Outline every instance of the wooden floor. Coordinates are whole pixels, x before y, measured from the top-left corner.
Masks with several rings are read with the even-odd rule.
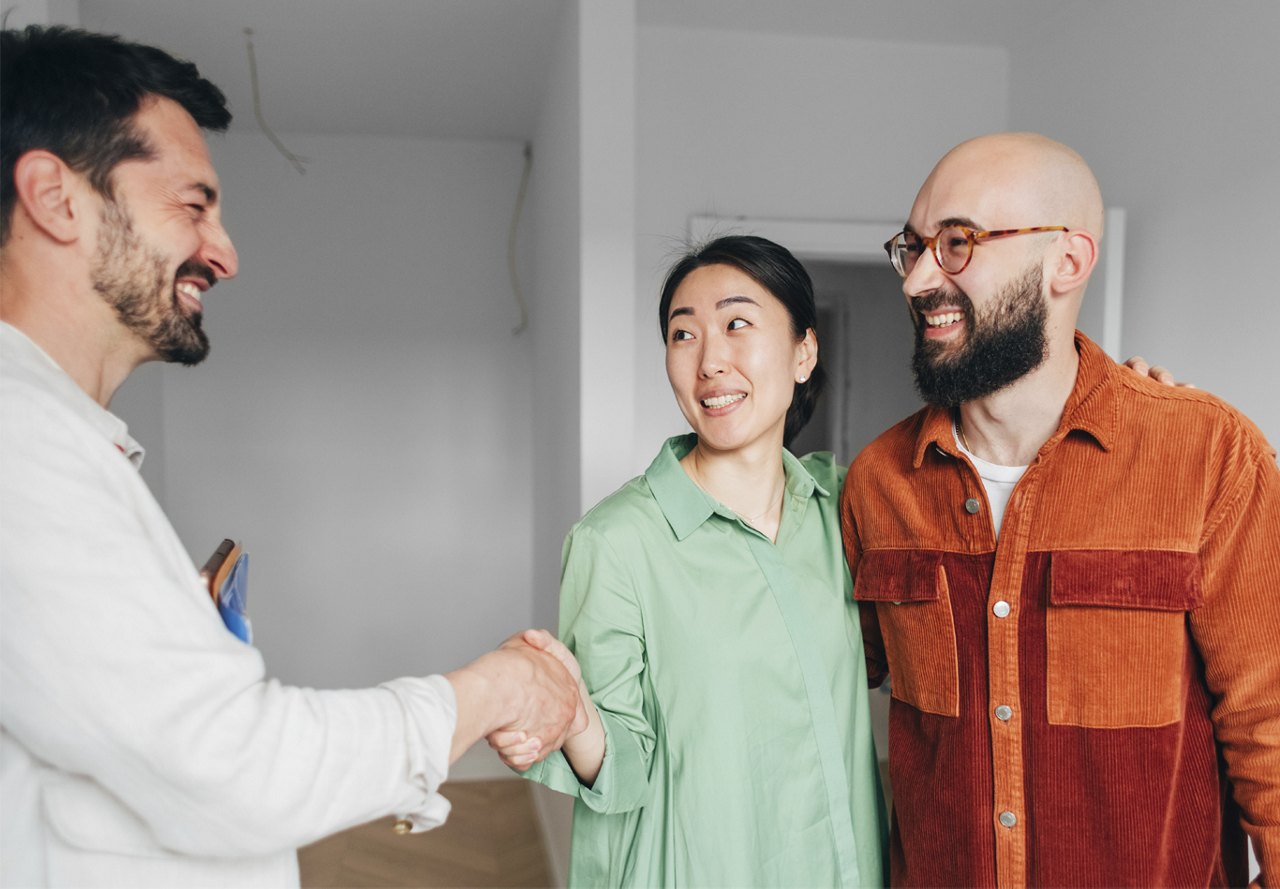
[[[528,783],[518,779],[449,782],[440,789],[453,805],[446,824],[429,832],[401,836],[392,832],[392,819],[379,820],[338,834],[299,850],[302,887],[434,887],[548,887],[550,882],[547,858],[536,820]]]

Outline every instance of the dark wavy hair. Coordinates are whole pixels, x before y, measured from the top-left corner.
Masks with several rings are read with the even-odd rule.
[[[790,251],[774,242],[757,236],[733,235],[717,238],[688,251],[669,270],[662,288],[659,309],[660,331],[665,344],[667,338],[670,305],[675,292],[686,277],[697,268],[714,265],[727,265],[741,271],[773,295],[786,309],[791,319],[793,333],[798,342],[811,328],[817,336],[817,313],[811,279],[804,267]],[[820,355],[806,382],[795,384],[792,401],[786,416],[784,431],[784,446],[788,447],[812,416],[827,378]]]
[[[112,169],[123,160],[151,157],[153,151],[131,120],[145,98],[156,96],[172,99],[186,109],[201,128],[223,132],[232,120],[223,92],[201,76],[194,64],[176,59],[160,49],[122,40],[117,37],[61,27],[30,26],[22,30],[3,30],[0,38],[0,245],[8,241],[15,199],[14,170],[17,160],[30,150],[47,149],[84,176],[97,191],[110,199]]]

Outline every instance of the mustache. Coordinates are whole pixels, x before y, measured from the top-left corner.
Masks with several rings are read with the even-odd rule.
[[[211,289],[217,282],[217,277],[209,266],[195,259],[184,262],[175,272],[175,279],[187,277],[198,277],[203,279]]]
[[[911,297],[910,304],[913,311],[919,313],[931,311],[947,306],[955,306],[961,309],[967,315],[972,316],[973,305],[970,299],[961,289],[940,288],[927,294]]]

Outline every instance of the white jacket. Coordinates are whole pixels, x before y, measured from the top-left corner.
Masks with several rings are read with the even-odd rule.
[[[409,816],[420,829],[442,822],[449,805],[434,791],[445,777],[456,712],[453,690],[443,677],[405,678],[366,690],[326,691],[287,687],[266,678],[261,654],[226,631],[177,535],[135,469],[142,455],[121,421],[95,403],[39,348],[15,328],[0,322],[0,886],[277,886],[298,884],[295,848],[335,831],[394,812]]]

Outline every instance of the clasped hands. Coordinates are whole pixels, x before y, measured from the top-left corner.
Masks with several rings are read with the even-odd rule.
[[[589,714],[594,708],[584,684],[577,661],[565,645],[545,630],[529,629],[511,636],[498,649],[527,658],[535,668],[519,718],[490,733],[486,739],[507,766],[522,771],[559,749],[570,739],[584,732],[591,722]],[[566,698],[564,676],[566,671],[573,684],[572,704]]]

